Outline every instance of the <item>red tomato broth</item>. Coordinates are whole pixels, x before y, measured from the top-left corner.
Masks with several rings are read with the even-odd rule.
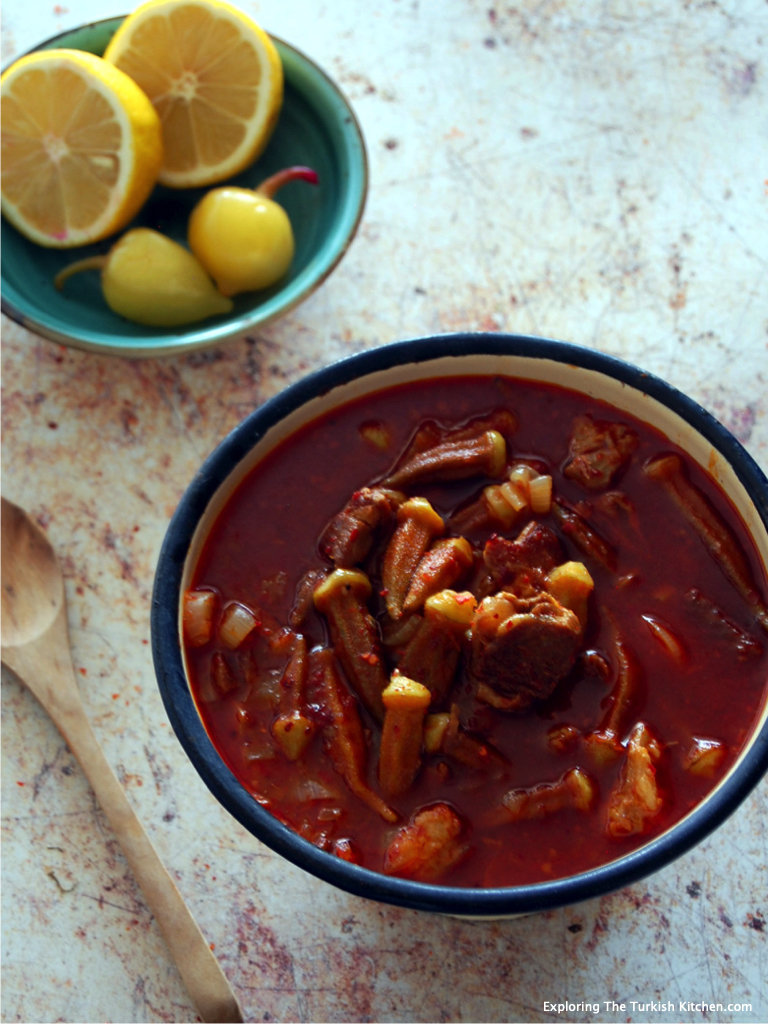
[[[561,473],[575,416],[585,413],[633,426],[641,440],[628,469],[615,486],[631,499],[637,516],[595,514],[590,521],[618,551],[618,571],[614,574],[585,558],[557,528],[551,516],[536,516],[558,532],[567,558],[586,562],[595,581],[584,647],[610,653],[614,628],[602,608],[607,604],[624,640],[642,663],[646,695],[636,717],[646,723],[665,749],[657,774],[665,804],[650,833],[617,840],[605,834],[606,805],[623,760],[598,768],[580,740],[570,753],[554,753],[545,742],[549,729],[565,723],[587,733],[599,725],[614,681],[573,673],[550,698],[523,715],[502,714],[476,702],[463,674],[453,688],[465,725],[482,727],[483,735],[511,758],[510,775],[492,782],[478,772],[453,768],[447,780],[438,773],[436,760],[425,757],[420,775],[407,795],[389,802],[401,816],[398,825],[389,825],[351,794],[326,757],[319,733],[300,762],[290,764],[272,742],[268,731],[275,712],[269,698],[287,658],[257,640],[253,649],[266,692],[249,697],[245,724],[238,692],[211,701],[208,674],[214,643],[185,651],[193,690],[206,728],[219,753],[244,786],[276,816],[312,841],[350,837],[365,867],[381,871],[385,850],[395,830],[419,808],[442,800],[455,808],[465,822],[470,854],[439,882],[468,887],[509,886],[573,875],[624,855],[673,824],[697,804],[727,771],[755,726],[763,704],[768,674],[768,643],[742,601],[664,491],[641,470],[649,457],[678,448],[653,428],[605,404],[557,386],[507,378],[444,378],[398,386],[349,404],[304,427],[273,450],[245,478],[211,528],[190,585],[217,589],[223,602],[236,599],[286,624],[302,574],[327,565],[316,549],[319,535],[356,489],[377,480],[391,468],[418,425],[430,419],[452,426],[504,406],[514,411],[519,425],[510,445],[513,457],[540,459],[553,475],[555,492],[574,504],[591,496]],[[506,791],[556,781],[572,766],[581,766],[599,784],[599,803],[589,814],[566,810],[538,820],[487,824]],[[744,663],[685,607],[684,595],[694,586],[762,644],[763,654]],[[728,499],[702,470],[686,458],[691,478],[707,495],[737,534],[763,595],[767,584],[751,539]],[[713,779],[694,776],[682,766],[693,737],[721,740],[729,752]],[[409,489],[424,495],[444,517],[486,482],[476,478],[468,482]],[[684,641],[688,659],[679,667],[651,634],[642,615],[653,615]],[[324,622],[314,611],[303,631],[310,646],[328,643]],[[385,429],[390,443],[382,451],[363,436],[360,425],[372,423]],[[362,714],[371,734],[367,773],[375,789],[378,729]],[[619,588],[615,581],[632,573],[635,581]],[[319,786],[334,795],[315,801]]]

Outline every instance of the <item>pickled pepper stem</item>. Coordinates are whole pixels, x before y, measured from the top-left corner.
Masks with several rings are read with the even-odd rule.
[[[296,180],[302,180],[312,184],[319,184],[317,172],[306,166],[294,166],[277,172],[266,179],[255,189],[256,193],[271,200],[279,189],[290,182]]]
[[[98,256],[91,256],[75,262],[62,269],[54,278],[54,284],[57,290],[61,291],[65,282],[73,275],[88,270],[103,270],[106,265],[108,260],[108,256],[104,255]]]

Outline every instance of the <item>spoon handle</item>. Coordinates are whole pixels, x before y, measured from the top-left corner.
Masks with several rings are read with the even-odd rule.
[[[66,611],[63,606],[53,629],[46,632],[41,639],[16,648],[3,648],[3,660],[24,682],[45,708],[81,765],[108,820],[159,927],[190,995],[203,1021],[213,1024],[238,1024],[244,1020],[237,999],[217,960],[140,822],[104,754],[85,714],[68,649],[66,626]],[[63,624],[65,644],[59,641]]]

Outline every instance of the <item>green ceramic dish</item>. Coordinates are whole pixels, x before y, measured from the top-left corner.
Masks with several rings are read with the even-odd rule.
[[[66,250],[45,249],[30,242],[2,219],[2,309],[9,317],[42,336],[78,348],[130,357],[168,355],[208,347],[234,337],[243,336],[290,310],[314,291],[338,264],[353,238],[362,215],[368,187],[367,157],[362,132],[352,109],[333,81],[312,61],[285,42],[275,39],[285,72],[285,99],[277,128],[265,152],[255,164],[230,182],[252,188],[277,169],[297,164],[312,166],[320,176],[318,188],[299,181],[281,189],[279,200],[289,214],[295,233],[296,253],[286,278],[268,290],[236,296],[234,312],[182,328],[150,328],[128,322],[115,314],[104,303],[97,273],[80,274],[68,281],[62,294],[55,289],[53,279],[62,266],[88,255],[107,252],[115,238],[89,246]],[[185,241],[188,216],[205,189],[171,190],[159,185],[132,224],[152,227],[180,241]],[[46,41],[35,49],[77,48],[101,55],[123,18],[114,18],[89,24]]]

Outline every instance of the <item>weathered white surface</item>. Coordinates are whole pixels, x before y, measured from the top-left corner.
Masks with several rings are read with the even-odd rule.
[[[499,924],[469,924],[370,904],[335,891],[276,858],[223,813],[191,768],[167,724],[152,675],[148,619],[153,567],[169,516],[200,461],[245,414],[288,382],[337,357],[403,337],[460,329],[499,329],[571,340],[629,359],[687,391],[730,427],[764,468],[768,463],[768,84],[768,7],[760,0],[717,2],[521,2],[514,6],[456,0],[242,2],[269,30],[299,46],[333,74],[352,100],[368,139],[372,190],[360,234],[334,276],[301,308],[260,334],[199,356],[135,363],[62,349],[4,321],[4,493],[39,518],[64,560],[75,659],[87,709],[108,756],[254,1021],[380,1021],[765,1021],[768,1017],[768,853],[765,781],[718,833],[674,865],[623,892],[564,911]],[[77,765],[34,700],[3,671],[3,1021],[190,1021],[196,1018],[157,931]],[[4,10],[3,63],[49,35],[87,20],[125,12],[122,4],[77,0],[64,7],[7,0]],[[680,1001],[752,1004],[746,1012],[681,1010]],[[600,1011],[549,1012],[544,1001],[601,1002]],[[654,999],[674,1002],[674,1011],[639,1008]]]

